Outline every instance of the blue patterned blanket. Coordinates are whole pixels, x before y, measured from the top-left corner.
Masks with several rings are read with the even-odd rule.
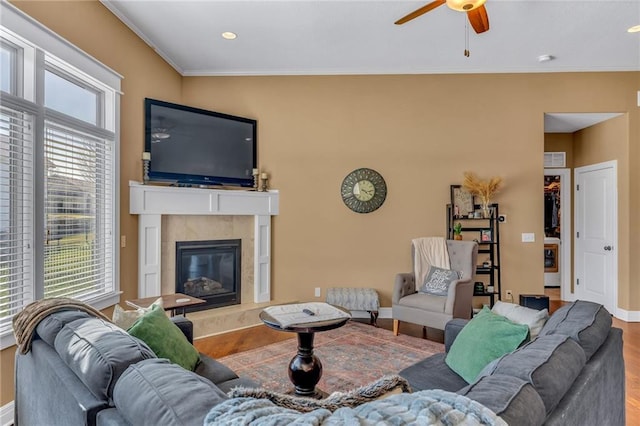
[[[418,392],[393,395],[383,399],[365,403],[353,408],[344,407],[332,412],[326,409],[318,409],[305,413],[278,406],[269,400],[243,397],[229,399],[211,409],[204,421],[204,426],[233,425],[270,426],[291,425],[335,426],[342,425],[356,426],[383,425],[472,425],[507,426],[505,422],[492,411],[479,403],[461,395],[441,390],[427,390]]]

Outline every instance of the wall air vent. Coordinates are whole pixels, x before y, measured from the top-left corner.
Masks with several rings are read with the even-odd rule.
[[[566,152],[544,152],[544,168],[562,168],[566,167]]]

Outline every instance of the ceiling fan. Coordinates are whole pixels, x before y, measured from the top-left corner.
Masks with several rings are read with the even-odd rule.
[[[487,0],[435,0],[401,18],[394,23],[397,25],[401,25],[422,15],[446,3],[449,8],[457,11],[466,12],[471,25],[478,34],[485,32],[489,30],[489,22],[487,13],[484,4]]]

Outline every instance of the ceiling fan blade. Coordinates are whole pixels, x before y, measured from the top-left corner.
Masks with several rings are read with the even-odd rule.
[[[403,17],[395,22],[396,25],[400,25],[405,23],[418,17],[446,3],[446,0],[436,0],[414,11]]]
[[[487,12],[484,5],[483,5],[475,9],[468,11],[467,13],[469,21],[474,29],[476,33],[480,34],[489,30],[489,21]]]

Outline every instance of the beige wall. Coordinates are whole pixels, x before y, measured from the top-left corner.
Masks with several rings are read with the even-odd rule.
[[[566,168],[573,168],[573,145],[574,133],[545,133],[544,138],[544,152],[566,152]]]
[[[506,186],[496,199],[509,220],[501,227],[503,290],[512,288],[517,301],[518,293],[539,293],[543,290],[541,181],[543,173],[543,112],[632,111],[621,144],[623,150],[637,133],[638,113],[631,96],[638,82],[638,73],[579,73],[569,74],[266,77],[184,78],[183,101],[188,104],[259,119],[260,166],[272,174],[272,185],[281,191],[281,214],[274,219],[274,296],[313,299],[313,287],[348,286],[372,286],[380,292],[383,306],[389,306],[394,273],[410,269],[409,246],[411,237],[445,234],[445,208],[450,184],[460,183],[464,170],[472,170],[483,176],[499,175],[505,178]],[[359,167],[372,167],[383,174],[390,194],[381,209],[365,216],[352,213],[342,204],[339,194],[340,182],[349,171]],[[533,245],[519,242],[523,232],[535,232],[538,240]],[[623,309],[640,309],[640,301],[621,300]],[[621,245],[622,257],[628,256],[629,239]],[[621,210],[628,210],[628,197],[620,196]],[[620,285],[629,289],[628,274],[622,274]],[[628,180],[628,172],[623,170],[621,179]],[[559,144],[569,145],[566,135]],[[621,270],[629,266],[621,259]]]
[[[121,152],[121,234],[126,235],[129,244],[121,250],[121,286],[124,299],[137,296],[137,219],[129,215],[128,180],[140,180],[143,147],[143,97],[151,97],[259,119],[259,165],[273,176],[272,187],[280,189],[281,214],[273,219],[273,297],[313,299],[313,287],[368,286],[378,289],[383,306],[389,306],[394,273],[410,270],[410,238],[427,235],[445,235],[445,205],[449,196],[449,184],[461,183],[463,171],[476,171],[482,177],[501,175],[507,183],[496,199],[509,221],[501,227],[503,288],[519,293],[541,293],[543,284],[543,243],[542,197],[540,195],[544,151],[543,112],[628,112],[627,131],[629,140],[627,191],[631,194],[625,207],[637,212],[640,207],[639,178],[640,154],[638,148],[640,118],[635,99],[640,73],[499,74],[500,75],[313,76],[182,78],[98,2],[14,2],[32,16],[123,75]],[[344,175],[358,167],[373,167],[385,177],[389,191],[385,204],[377,211],[363,216],[350,211],[341,202],[339,190]],[[0,406],[14,399],[10,359],[14,349],[3,350]],[[640,264],[625,275],[621,273],[621,295],[630,295],[620,306],[640,311],[640,299],[628,281],[622,282],[622,277],[639,276]],[[638,223],[631,223],[626,247],[620,247],[621,255],[640,250],[640,233]],[[520,233],[536,232],[536,243],[520,243]]]

